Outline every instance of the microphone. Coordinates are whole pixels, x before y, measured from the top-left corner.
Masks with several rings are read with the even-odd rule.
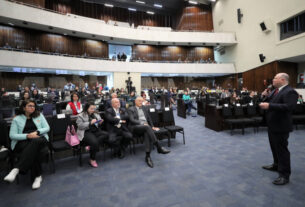
[[[274,88],[272,84],[271,84],[264,90],[267,91],[268,95],[264,96],[263,94],[262,101],[263,102],[265,102],[269,96],[272,90],[273,92]]]

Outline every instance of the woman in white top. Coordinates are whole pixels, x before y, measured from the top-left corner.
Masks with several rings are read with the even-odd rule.
[[[82,105],[79,100],[79,95],[76,93],[72,93],[71,98],[71,102],[68,103],[66,107],[66,110],[72,110],[72,114],[75,115],[77,115],[83,111]]]

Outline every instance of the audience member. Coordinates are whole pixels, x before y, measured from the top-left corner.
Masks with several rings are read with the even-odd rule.
[[[20,154],[19,158],[13,169],[10,172],[4,179],[5,181],[9,182],[13,182],[19,173],[25,173],[29,170],[31,170],[31,176],[34,181],[32,185],[32,189],[39,189],[42,181],[42,174],[40,161],[42,156],[40,151],[44,148],[49,146],[47,145],[48,139],[48,133],[50,128],[46,120],[42,114],[38,110],[35,102],[31,100],[27,100],[22,102],[19,110],[20,114],[13,119],[12,124],[10,130],[11,148],[15,154],[16,153]]]
[[[78,94],[75,92],[71,94],[71,101],[67,104],[66,109],[67,110],[72,110],[72,114],[75,115],[79,114],[83,111],[81,102],[78,100],[80,99]]]
[[[96,154],[99,149],[99,146],[103,146],[104,142],[108,139],[108,134],[107,132],[102,130],[101,126],[104,122],[104,121],[100,116],[98,113],[95,113],[96,107],[93,103],[86,103],[85,107],[83,112],[79,114],[79,115],[76,122],[78,128],[77,130],[77,134],[80,141],[85,145],[89,146],[90,155],[90,159],[89,164],[93,167],[97,169],[98,165],[96,161]]]

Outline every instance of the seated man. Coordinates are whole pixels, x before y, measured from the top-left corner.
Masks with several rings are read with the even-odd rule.
[[[106,102],[106,104],[105,108],[107,109],[112,107],[112,99],[117,98],[117,94],[116,93],[112,93],[111,95],[111,99]],[[119,98],[120,106],[121,108],[125,108],[125,103],[121,100]]]
[[[118,154],[119,158],[123,158],[124,156],[125,149],[128,145],[128,144],[133,138],[133,137],[127,126],[127,120],[129,119],[128,114],[127,114],[125,109],[120,107],[120,102],[118,98],[112,98],[111,103],[112,107],[111,107],[107,109],[105,114],[106,124],[107,130],[109,134],[109,140],[110,144],[113,144],[119,150]],[[118,140],[118,136],[122,136],[122,140]]]
[[[152,160],[150,156],[151,148],[151,143],[155,145],[157,148],[158,153],[166,154],[170,152],[170,151],[163,147],[161,147],[154,133],[154,130],[159,130],[158,128],[154,127],[153,126],[152,121],[148,113],[148,109],[144,106],[142,106],[143,101],[143,97],[137,97],[135,101],[135,106],[131,107],[128,109],[129,119],[129,128],[132,133],[141,136],[143,135],[145,144],[146,154],[145,160],[148,166],[152,168],[153,168],[153,164]]]

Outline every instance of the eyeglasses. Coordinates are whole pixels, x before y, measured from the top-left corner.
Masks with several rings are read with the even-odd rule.
[[[35,108],[35,105],[28,105],[25,107],[31,108]]]

